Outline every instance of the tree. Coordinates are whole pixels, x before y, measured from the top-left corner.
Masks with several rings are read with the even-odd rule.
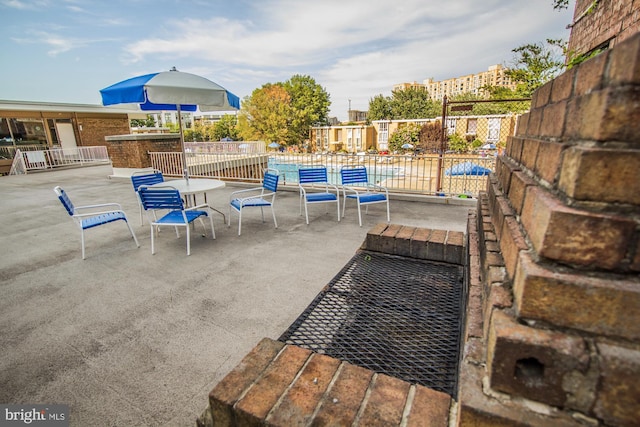
[[[421,126],[416,123],[409,123],[397,129],[390,137],[389,140],[389,147],[391,151],[396,151],[401,150],[404,144],[411,144],[414,148],[418,145],[419,141],[419,137]]]
[[[392,116],[396,119],[416,119],[434,117],[438,115],[438,108],[434,108],[435,104],[430,98],[426,89],[414,88],[408,88],[406,89],[393,91],[391,104]]]
[[[213,125],[212,136],[212,140],[219,141],[225,138],[229,138],[235,141],[237,140],[241,140],[238,129],[236,128],[237,120],[236,116],[231,114],[225,114]]]
[[[513,62],[513,66],[506,70],[505,74],[513,79],[517,84],[516,92],[522,97],[530,97],[534,90],[543,85],[557,76],[564,66],[564,62],[558,52],[558,47],[564,51],[564,41],[556,39],[547,39],[546,44],[540,43],[532,43],[523,45],[512,50],[515,55]]]
[[[308,136],[310,127],[313,126],[328,124],[328,115],[330,103],[330,97],[327,91],[319,85],[316,82],[312,77],[305,75],[294,75],[287,81],[281,85],[287,92],[291,98],[292,116],[289,121],[289,144],[298,144],[303,142]]]
[[[569,0],[553,0],[553,8],[557,10],[560,10],[568,8]]]
[[[391,98],[380,94],[371,99],[369,103],[368,118],[370,120],[387,120],[392,118]]]
[[[152,115],[148,114],[146,118],[147,119],[131,119],[130,124],[133,127],[155,127],[156,123]]]
[[[436,121],[427,123],[420,129],[419,136],[419,144],[420,148],[426,152],[430,153],[439,152],[441,148],[441,137],[443,132],[442,127],[442,122],[438,120]]]
[[[293,109],[291,105],[291,97],[281,84],[265,84],[260,88],[253,91],[250,97],[245,98],[241,114],[246,117],[249,128],[243,131],[250,132],[256,139],[260,139],[265,141],[273,141],[283,144],[287,144],[289,140],[288,129],[289,131],[289,122],[293,114]]]
[[[285,82],[264,85],[260,88],[253,91],[252,95],[244,99],[243,106],[239,118],[238,126],[243,139],[261,139],[267,141],[275,141],[283,145],[300,145],[308,136],[310,127],[316,125],[327,123],[330,103],[329,94],[309,76],[294,75],[291,79]]]
[[[441,107],[439,103],[431,100],[427,91],[423,89],[415,88],[410,88],[406,89],[392,91],[392,97],[385,97],[382,95],[378,95],[371,99],[369,105],[369,112],[368,116],[370,120],[397,119],[416,119],[437,117],[441,112]]]

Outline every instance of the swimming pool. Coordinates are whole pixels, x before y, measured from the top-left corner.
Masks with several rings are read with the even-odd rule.
[[[314,167],[306,165],[291,163],[279,163],[270,158],[268,161],[268,167],[279,171],[285,182],[292,183],[298,183],[298,170],[302,167]],[[368,167],[366,166],[369,183],[374,184],[383,184],[388,178],[398,177],[403,175],[403,168],[383,166],[381,167],[376,167],[373,171]],[[340,167],[327,167],[327,172],[329,183],[336,185],[340,185]]]

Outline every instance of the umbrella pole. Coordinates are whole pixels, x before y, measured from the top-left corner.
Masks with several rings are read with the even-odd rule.
[[[189,173],[187,164],[186,159],[186,153],[184,139],[182,124],[181,112],[180,105],[176,104],[177,110],[179,129],[181,148],[182,152],[183,172],[184,177],[188,185],[189,177]]]

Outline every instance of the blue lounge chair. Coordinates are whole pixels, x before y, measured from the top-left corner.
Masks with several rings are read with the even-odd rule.
[[[308,210],[308,204],[327,203],[335,203],[337,207],[337,217],[340,222],[339,190],[336,186],[328,182],[327,171],[326,166],[317,167],[300,168],[298,171],[300,199],[300,215],[302,215],[302,205],[304,201],[304,205],[306,224],[309,225]]]
[[[200,205],[185,209],[183,200],[178,190],[169,186],[163,186],[151,188],[143,185],[138,188],[139,197],[143,207],[147,213],[151,229],[151,250],[153,255],[155,252],[154,226],[156,233],[159,226],[164,225],[172,226],[176,227],[176,234],[179,238],[179,232],[177,227],[184,227],[186,230],[186,245],[187,255],[190,255],[190,224],[198,219],[202,225],[206,235],[206,228],[202,217],[209,217],[212,233],[212,239],[215,239],[215,234],[212,217],[210,214],[210,209],[208,205]],[[158,209],[160,211],[168,211],[161,217],[156,220],[155,213]]]
[[[387,188],[379,185],[370,183],[368,177],[366,168],[362,166],[344,167],[340,169],[341,177],[341,182],[343,193],[343,218],[347,199],[357,200],[357,204],[359,220],[359,225],[362,226],[361,211],[361,206],[365,206],[365,212],[368,213],[368,206],[372,204],[381,203],[386,203],[387,215],[387,222],[390,222],[389,196]]]
[[[270,206],[274,222],[275,228],[277,228],[277,221],[273,207],[275,202],[276,195],[279,178],[277,171],[268,169],[264,174],[263,185],[259,187],[241,190],[231,193],[230,197],[228,221],[228,226],[230,226],[232,210],[238,213],[239,218],[238,235],[241,235],[242,211],[247,208],[254,207],[259,207],[262,215],[262,221],[265,222],[264,217],[264,208]]]
[[[54,191],[58,198],[68,213],[74,221],[80,230],[81,236],[82,259],[85,260],[85,247],[84,230],[113,222],[123,220],[126,224],[137,246],[140,247],[139,243],[135,234],[128,221],[125,213],[119,204],[115,203],[110,203],[80,206],[74,206],[67,194],[60,186],[55,186]]]

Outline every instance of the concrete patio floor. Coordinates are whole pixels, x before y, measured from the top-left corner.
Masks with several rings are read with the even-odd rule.
[[[348,206],[345,218],[338,224],[334,207],[312,206],[308,227],[299,212],[297,191],[279,191],[276,207],[279,229],[275,229],[268,211],[264,225],[257,211],[245,214],[242,237],[237,235],[237,216],[229,229],[219,215],[213,216],[217,240],[205,239],[195,232],[192,238],[191,257],[186,255],[184,232],[178,241],[172,229],[164,231],[156,241],[156,254],[151,256],[149,225],[140,226],[136,199],[128,179],[110,178],[110,165],[13,176],[0,177],[2,254],[0,264],[0,403],[47,404],[69,404],[72,426],[191,426],[207,405],[208,392],[264,337],[277,339],[360,247],[369,229],[386,218],[383,205],[371,206],[360,229],[354,204]],[[465,232],[468,211],[473,207],[469,200],[447,205],[440,199],[414,201],[391,199],[391,223]],[[138,249],[121,221],[86,232],[87,260],[81,260],[79,232],[52,191],[55,184],[63,187],[76,205],[110,202],[122,203],[141,245]],[[240,188],[231,184],[208,195],[208,203],[226,213],[229,193]]]

